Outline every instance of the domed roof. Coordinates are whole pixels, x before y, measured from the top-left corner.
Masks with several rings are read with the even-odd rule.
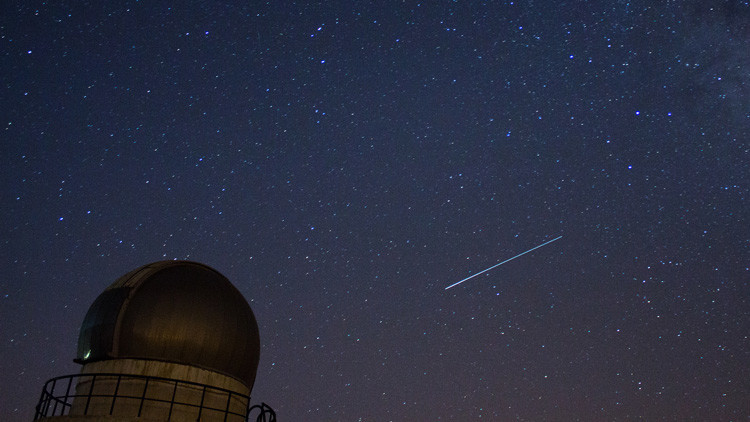
[[[121,358],[151,359],[196,366],[226,374],[243,382],[252,390],[259,360],[260,346],[258,326],[252,310],[242,295],[223,275],[206,265],[187,261],[162,261],[143,266],[122,276],[99,295],[89,309],[81,328],[76,362],[82,363]]]

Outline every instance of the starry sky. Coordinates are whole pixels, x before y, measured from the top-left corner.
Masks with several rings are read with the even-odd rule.
[[[493,420],[746,420],[750,414],[750,65],[750,5],[748,1],[481,1],[145,2],[4,2],[0,15],[2,232],[0,294],[0,418],[9,421],[30,421],[44,380],[80,370],[74,359],[79,327],[92,300],[120,275],[143,264],[164,259],[189,259],[208,264],[226,275],[248,299],[260,324],[262,353],[252,402],[268,402],[284,421]],[[448,290],[444,287],[558,236],[564,237]]]

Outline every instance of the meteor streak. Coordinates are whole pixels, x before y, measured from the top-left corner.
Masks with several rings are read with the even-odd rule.
[[[563,237],[564,236],[560,236],[556,238],[541,244],[537,246],[515,256],[490,267],[484,270],[474,274],[468,277],[445,288],[447,290],[460,284],[470,279],[493,269],[512,260],[532,251],[555,241]]]

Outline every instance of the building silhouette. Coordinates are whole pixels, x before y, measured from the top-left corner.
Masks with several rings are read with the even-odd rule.
[[[125,274],[103,291],[89,308],[80,330],[76,362],[82,365],[80,373],[53,378],[44,385],[36,410],[35,420],[52,422],[105,421],[117,422],[156,421],[245,421],[253,417],[258,421],[276,421],[275,412],[264,403],[251,406],[250,395],[255,381],[260,351],[259,331],[254,314],[242,294],[219,272],[203,264],[186,261],[162,261],[146,265]]]

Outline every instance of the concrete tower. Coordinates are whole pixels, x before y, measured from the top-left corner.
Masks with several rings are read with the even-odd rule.
[[[254,314],[241,293],[219,272],[203,264],[185,261],[162,261],[143,266],[124,275],[103,291],[90,307],[80,330],[76,362],[82,364],[80,374],[52,378],[45,384],[36,411],[35,420],[55,422],[94,421],[130,422],[151,421],[246,421],[251,413],[259,413],[257,421],[275,421],[274,411],[265,404],[250,406],[250,394],[255,381],[260,351],[259,331]]]

